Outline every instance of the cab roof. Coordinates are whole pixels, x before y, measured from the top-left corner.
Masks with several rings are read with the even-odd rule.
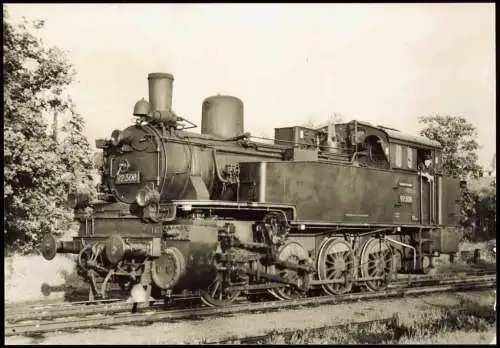
[[[441,148],[441,144],[438,142],[427,138],[422,136],[416,135],[406,134],[399,131],[391,128],[378,125],[379,126],[375,126],[368,122],[353,120],[347,123],[354,124],[356,121],[358,125],[360,125],[377,129],[387,134],[389,142],[391,142],[391,140],[395,140],[395,142],[405,142],[420,146],[435,148]]]

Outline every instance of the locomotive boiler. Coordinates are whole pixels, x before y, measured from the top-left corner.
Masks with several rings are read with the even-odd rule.
[[[103,151],[102,179],[97,200],[80,194],[75,202],[75,217],[81,222],[78,236],[69,241],[59,240],[50,234],[44,237],[41,246],[42,255],[50,261],[58,252],[77,254],[77,271],[89,282],[92,296],[106,296],[109,283],[117,283],[125,290],[134,289],[146,296],[163,297],[189,292],[197,293],[206,304],[216,306],[228,304],[241,294],[250,295],[264,291],[279,299],[288,299],[306,295],[316,288],[333,295],[351,291],[354,285],[373,291],[385,288],[397,272],[427,272],[432,266],[432,259],[442,253],[455,253],[458,247],[458,237],[454,230],[459,218],[458,204],[460,185],[458,180],[439,175],[440,144],[425,138],[405,135],[396,130],[355,120],[314,129],[298,126],[275,129],[274,144],[257,141],[244,130],[244,106],[241,100],[232,96],[214,96],[203,100],[201,134],[188,131],[196,126],[172,110],[173,75],[155,72],[148,76],[149,101],[141,99],[134,106],[135,123],[123,130],[112,131],[110,138],[96,141],[96,146]]]

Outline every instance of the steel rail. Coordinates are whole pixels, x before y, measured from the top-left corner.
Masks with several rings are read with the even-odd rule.
[[[105,304],[72,306],[68,306],[63,308],[48,309],[35,311],[29,311],[18,313],[6,313],[5,321],[9,323],[16,323],[21,321],[44,320],[49,320],[64,317],[77,317],[100,314],[104,314],[108,315],[125,312],[131,312],[133,309],[138,310],[148,308],[151,310],[165,310],[167,306],[163,300],[153,300],[143,303],[137,304],[134,309],[134,306],[133,302],[125,300],[123,301]],[[199,299],[198,297],[193,299]]]
[[[89,315],[100,313],[107,314],[113,314],[131,310],[132,303],[125,301],[117,301],[113,303],[102,303],[90,305],[84,303],[80,305],[74,305],[66,304],[62,307],[51,307],[29,308],[25,310],[9,311],[6,310],[5,321],[13,323],[25,320],[44,320],[62,317],[80,316]],[[401,288],[405,286],[416,286],[446,284],[461,282],[464,283],[493,279],[493,275],[479,276],[468,276],[464,275],[460,276],[452,276],[448,275],[444,276],[434,275],[436,276],[421,276],[410,281],[406,280],[399,280],[389,284],[388,288]],[[152,309],[165,309],[164,301],[153,300],[143,304],[138,305],[138,309],[149,307]]]
[[[355,293],[338,296],[328,296],[308,298],[294,300],[250,303],[224,307],[203,307],[191,309],[163,311],[151,311],[135,313],[121,313],[113,316],[72,318],[64,318],[64,321],[46,321],[40,320],[27,323],[10,324],[6,322],[5,336],[9,336],[30,333],[38,333],[74,329],[80,329],[138,323],[163,321],[175,319],[187,319],[191,317],[209,316],[245,312],[252,312],[265,310],[282,309],[312,305],[340,304],[344,302],[359,300],[365,300],[419,295],[440,292],[455,291],[453,292],[496,287],[496,279],[483,279],[463,283],[421,287],[397,288],[378,292],[366,293]]]
[[[121,300],[113,298],[114,299],[108,299],[89,301],[74,301],[66,302],[59,300],[43,301],[31,301],[27,303],[11,303],[5,304],[4,309],[6,311],[12,312],[13,311],[19,312],[26,311],[36,311],[46,309],[53,307],[67,307],[83,305],[100,305],[98,304],[117,302]]]

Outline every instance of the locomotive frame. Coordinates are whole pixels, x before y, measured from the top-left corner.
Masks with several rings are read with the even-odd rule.
[[[103,150],[103,168],[99,199],[92,201],[81,193],[75,201],[75,218],[81,222],[78,236],[69,241],[58,240],[50,234],[44,237],[41,247],[43,256],[50,261],[58,253],[77,253],[77,269],[90,285],[92,297],[106,297],[109,282],[116,283],[142,301],[150,297],[167,297],[186,292],[197,292],[206,304],[213,306],[228,305],[243,292],[249,296],[264,291],[279,299],[288,299],[304,296],[317,288],[330,295],[344,294],[359,286],[370,291],[384,290],[397,273],[426,273],[433,267],[432,259],[442,253],[455,253],[458,248],[458,236],[453,228],[458,222],[460,181],[439,174],[440,144],[425,138],[405,135],[395,130],[355,120],[314,129],[299,127],[275,128],[274,145],[253,141],[243,128],[243,103],[236,97],[219,96],[207,98],[202,106],[202,133],[198,134],[185,131],[195,125],[173,113],[171,106],[173,75],[156,73],[148,75],[150,103],[142,99],[135,106],[136,123],[122,131],[114,130],[110,140],[98,140],[95,145]]]

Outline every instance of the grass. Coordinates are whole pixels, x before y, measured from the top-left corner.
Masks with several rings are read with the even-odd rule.
[[[412,344],[425,342],[430,343],[448,343],[455,338],[473,333],[480,333],[478,339],[482,337],[488,344],[493,338],[487,336],[495,332],[496,314],[490,304],[482,303],[468,299],[463,299],[459,307],[451,308],[433,308],[415,315],[409,315],[405,318],[400,318],[396,313],[390,321],[373,322],[369,325],[350,324],[341,328],[337,327],[329,327],[281,332],[275,331],[271,332],[257,343],[261,344]]]

